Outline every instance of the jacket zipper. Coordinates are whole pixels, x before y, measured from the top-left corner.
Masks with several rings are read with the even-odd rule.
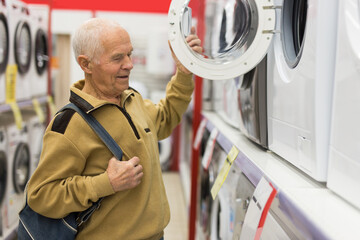
[[[124,114],[133,130],[134,133],[138,140],[140,139],[140,136],[134,124],[130,115],[126,110],[126,109],[119,106],[118,107],[121,111]]]

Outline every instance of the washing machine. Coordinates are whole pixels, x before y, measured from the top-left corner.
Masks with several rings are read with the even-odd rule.
[[[31,91],[32,97],[36,97],[43,96],[47,94],[48,77],[49,59],[48,37],[49,11],[49,6],[42,4],[30,4],[28,5],[32,22],[32,45],[34,50],[31,59],[33,63],[30,68],[31,84]]]
[[[239,123],[241,132],[248,138],[265,149],[268,148],[268,138],[267,115],[267,81],[268,77],[267,74],[268,58],[271,62],[271,56],[269,53],[256,67],[249,72],[241,76],[241,85],[237,89],[238,107],[240,110],[240,119]]]
[[[12,53],[9,57],[9,64],[16,64],[18,69],[16,80],[15,93],[16,101],[26,100],[31,98],[31,85],[30,68],[32,64],[32,53],[33,51],[32,46],[31,23],[30,12],[26,3],[18,0],[8,0],[9,27],[10,47]]]
[[[0,238],[3,234],[3,205],[5,197],[7,184],[8,169],[7,166],[8,165],[7,158],[7,145],[6,132],[4,127],[0,127]]]
[[[360,132],[359,124],[360,120],[360,105],[359,107],[360,98],[359,94],[360,88],[360,48],[359,44],[360,38],[360,1],[356,0],[351,0],[347,1],[339,1],[338,31],[337,56],[335,72],[335,77],[333,109],[331,133],[329,165],[327,186],[335,192],[360,209],[360,179],[359,175],[360,167],[360,142],[359,138]]]
[[[182,22],[181,17],[184,12],[184,7],[187,3],[183,0],[173,0],[170,6],[168,15],[169,29],[169,41],[178,59],[190,70],[195,74],[204,78],[215,80],[222,80],[244,75],[260,63],[266,54],[273,49],[274,53],[274,61],[272,69],[268,69],[267,103],[268,123],[268,143],[270,149],[318,181],[326,181],[328,160],[328,151],[330,132],[331,106],[333,79],[335,63],[337,0],[313,0],[281,0],[259,1],[253,0],[241,1],[243,8],[246,8],[245,21],[240,21],[246,24],[241,32],[243,33],[234,44],[227,45],[224,49],[216,55],[196,53],[189,48],[181,31]],[[205,26],[203,31],[212,31],[217,26]]]
[[[9,56],[9,34],[8,17],[7,2],[5,1],[1,1],[0,4],[0,104],[2,104],[5,102],[6,80],[5,74]]]
[[[196,234],[198,235],[198,239],[209,239],[210,235],[210,220],[212,200],[211,192],[210,173],[209,169],[205,169],[201,164],[199,172],[200,180],[199,195],[197,207],[197,229]],[[205,128],[201,141],[200,146],[200,155],[199,162],[201,162],[204,155],[206,146],[210,136],[210,132]]]
[[[6,126],[6,133],[8,140],[7,159],[8,157],[8,172],[7,185],[6,198],[4,202],[4,220],[5,229],[10,229],[18,223],[18,213],[21,209],[24,203],[24,190],[27,182],[30,176],[30,169],[31,159],[30,148],[28,144],[28,128],[26,123],[23,123],[23,128],[18,130],[17,125],[13,124]]]
[[[40,119],[36,116],[31,118],[27,121],[28,131],[28,143],[30,150],[31,155],[30,170],[30,176],[34,172],[39,162],[42,149],[43,137],[45,130],[45,125],[38,120]]]
[[[277,2],[281,9],[276,10],[281,18],[277,18],[277,23],[280,34],[275,34],[274,45],[274,61],[273,68],[269,70],[271,76],[268,82],[268,106],[269,148],[313,178],[318,181],[326,181],[327,177],[329,143],[330,135],[331,108],[335,63],[336,35],[336,21],[338,1],[334,0],[303,0],[299,1],[288,0]]]
[[[221,239],[223,240],[232,239],[234,231],[235,222],[236,204],[236,189],[234,186],[238,181],[239,177],[241,173],[239,169],[233,164],[224,183],[223,184],[216,197],[212,202],[211,208],[210,229],[210,240],[217,240]],[[213,157],[211,161],[212,172],[211,183],[212,181],[211,188],[214,183],[219,172],[227,158],[227,154],[219,145],[215,145]]]
[[[238,181],[235,183],[236,189],[236,194],[234,198],[235,202],[235,217],[234,224],[233,237],[229,239],[237,240],[240,239],[241,233],[242,228],[245,220],[245,218],[250,202],[255,190],[254,186],[250,181],[244,174],[240,172]]]

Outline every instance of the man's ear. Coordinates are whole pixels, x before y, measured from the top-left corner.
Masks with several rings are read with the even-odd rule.
[[[78,62],[81,68],[85,73],[90,74],[92,73],[92,65],[88,57],[89,56],[83,55],[79,55],[77,59]]]

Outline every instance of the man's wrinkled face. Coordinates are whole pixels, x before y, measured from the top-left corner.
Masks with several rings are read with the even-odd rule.
[[[130,72],[133,67],[131,56],[133,49],[129,34],[123,29],[119,28],[115,28],[103,35],[102,40],[104,51],[97,59],[97,61],[92,61],[92,79],[93,83],[97,89],[102,94],[108,97],[116,97],[129,87],[129,80]]]

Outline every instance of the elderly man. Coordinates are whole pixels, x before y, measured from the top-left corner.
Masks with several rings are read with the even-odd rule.
[[[170,219],[170,212],[162,177],[159,159],[158,141],[169,136],[174,128],[179,122],[190,101],[194,86],[191,73],[173,56],[178,70],[167,86],[166,97],[156,104],[142,98],[140,94],[129,86],[130,73],[133,67],[131,56],[133,49],[129,35],[118,23],[108,20],[94,18],[84,23],[76,32],[73,41],[73,46],[76,59],[85,75],[85,79],[77,82],[71,88],[70,101],[85,111],[92,114],[112,136],[122,149],[124,154],[122,161],[117,161],[108,149],[79,114],[71,110],[67,110],[57,115],[50,123],[44,136],[43,149],[39,165],[28,184],[28,204],[35,211],[49,218],[61,218],[72,212],[84,211],[100,198],[104,197],[101,206],[81,228],[76,239],[115,239],[126,240],[147,239],[158,240],[163,238],[163,231]],[[192,28],[192,33],[187,38],[188,45],[196,52],[201,52],[200,41]]]

